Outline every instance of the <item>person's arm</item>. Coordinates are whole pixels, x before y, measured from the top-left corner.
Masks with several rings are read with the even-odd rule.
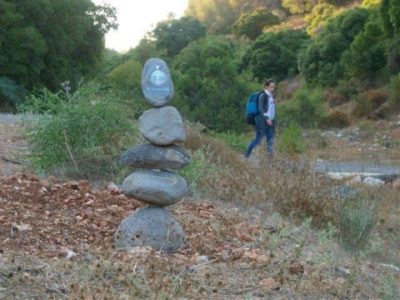
[[[260,114],[264,116],[265,120],[266,118],[265,113],[267,113],[267,111],[265,109],[265,101],[268,101],[268,99],[266,99],[266,95],[263,91],[263,93],[261,93],[258,99],[258,107]]]

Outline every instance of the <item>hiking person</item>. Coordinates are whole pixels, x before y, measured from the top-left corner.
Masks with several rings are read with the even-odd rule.
[[[259,113],[255,117],[255,128],[256,134],[255,138],[249,145],[244,155],[247,159],[255,147],[261,142],[263,137],[266,136],[267,150],[267,154],[271,159],[273,155],[273,147],[275,131],[275,101],[272,94],[275,88],[275,83],[272,79],[268,79],[264,84],[264,91],[259,94],[258,99],[258,109]]]

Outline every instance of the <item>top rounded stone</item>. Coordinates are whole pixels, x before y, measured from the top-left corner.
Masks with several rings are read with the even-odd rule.
[[[141,82],[141,86],[144,96],[149,104],[154,106],[159,107],[166,105],[170,102],[173,96],[174,92],[174,88],[171,76],[170,71],[167,65],[163,60],[156,58],[151,58],[146,62],[142,73]]]

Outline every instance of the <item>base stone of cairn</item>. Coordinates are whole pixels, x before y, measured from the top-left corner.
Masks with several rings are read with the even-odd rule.
[[[129,248],[141,246],[149,246],[157,250],[161,250],[169,253],[177,250],[184,243],[185,239],[183,230],[181,226],[166,209],[155,207],[145,207],[147,208],[142,208],[123,220],[115,234],[115,243],[118,248]]]
[[[139,119],[139,130],[141,134],[151,144],[135,146],[124,153],[121,157],[121,163],[137,169],[124,180],[121,188],[124,194],[151,205],[136,211],[121,222],[114,236],[116,247],[125,249],[140,246],[149,246],[158,251],[174,252],[180,248],[185,240],[184,232],[181,226],[174,218],[170,212],[164,208],[180,201],[184,196],[188,188],[186,180],[170,170],[180,170],[190,163],[190,156],[185,150],[174,144],[185,141],[186,134],[182,118],[177,109],[168,105],[173,96],[174,89],[169,69],[166,63],[159,59],[152,58],[146,62],[142,74],[141,87],[147,102],[155,108],[145,111]]]

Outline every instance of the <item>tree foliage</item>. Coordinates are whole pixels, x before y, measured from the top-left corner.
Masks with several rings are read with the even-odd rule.
[[[260,36],[253,44],[244,56],[243,60],[242,67],[249,67],[255,77],[259,80],[263,80],[268,77],[272,77],[276,80],[282,80],[298,73],[297,64],[297,57],[299,52],[309,38],[305,32],[301,30],[289,30],[276,33],[266,33]]]
[[[336,84],[343,75],[343,67],[340,62],[343,54],[350,46],[354,39],[363,28],[368,18],[368,10],[356,8],[348,11],[341,14],[337,17],[328,22],[322,31],[304,51],[300,54],[299,61],[300,69],[305,78],[307,83],[312,84],[320,84],[324,86],[331,86]]]
[[[282,0],[282,3],[283,7],[288,8],[291,13],[296,14],[303,14],[311,11],[313,7],[317,5],[320,1],[321,0]]]
[[[53,90],[58,90],[61,82],[69,80],[74,86],[86,74],[92,72],[100,58],[104,45],[103,35],[112,28],[116,28],[115,17],[115,10],[107,6],[98,6],[88,0],[0,0],[0,75],[7,77],[28,89],[40,86],[45,86]]]
[[[310,35],[314,35],[320,28],[324,23],[326,21],[333,16],[334,10],[335,7],[333,5],[326,3],[320,3],[313,8],[310,14],[305,17],[305,20],[308,24],[307,29],[307,33]]]
[[[381,18],[384,32],[388,38],[386,51],[387,53],[387,65],[388,69],[391,74],[397,74],[400,70],[400,2],[395,0],[382,0],[382,3],[380,7]]]
[[[264,28],[268,26],[279,24],[279,18],[264,8],[260,8],[250,12],[243,13],[233,26],[233,31],[234,29],[235,34],[239,36],[244,35],[250,38],[250,39],[254,39],[258,37],[262,33]]]
[[[347,75],[347,77],[355,77],[363,79],[372,79],[377,77],[379,73],[385,66],[385,52],[386,44],[379,16],[376,12],[370,14],[369,20],[365,25],[364,29],[358,34],[350,46],[350,47],[343,55],[342,60],[342,64]]]
[[[152,35],[156,40],[156,47],[159,49],[166,49],[167,55],[172,56],[176,55],[191,42],[205,36],[206,32],[205,26],[195,19],[191,17],[182,17],[181,19],[175,20],[170,20],[164,21],[159,23],[153,31]]]
[[[248,83],[243,78],[239,76],[234,60],[235,49],[230,42],[219,36],[209,36],[209,37],[193,42],[183,49],[176,59],[174,69],[174,77],[177,93],[176,105],[180,108],[189,119],[200,122],[210,129],[220,131],[229,130],[240,131],[245,125],[243,118],[244,105],[248,92],[249,94]]]
[[[227,0],[223,1],[219,0],[189,0],[188,4],[188,8],[186,12],[189,16],[192,16],[207,25],[207,30],[213,33],[229,33],[233,25],[243,13],[254,11],[256,9],[261,8],[265,8],[271,11],[276,10],[282,11],[281,0],[250,0],[246,1],[240,0]]]

